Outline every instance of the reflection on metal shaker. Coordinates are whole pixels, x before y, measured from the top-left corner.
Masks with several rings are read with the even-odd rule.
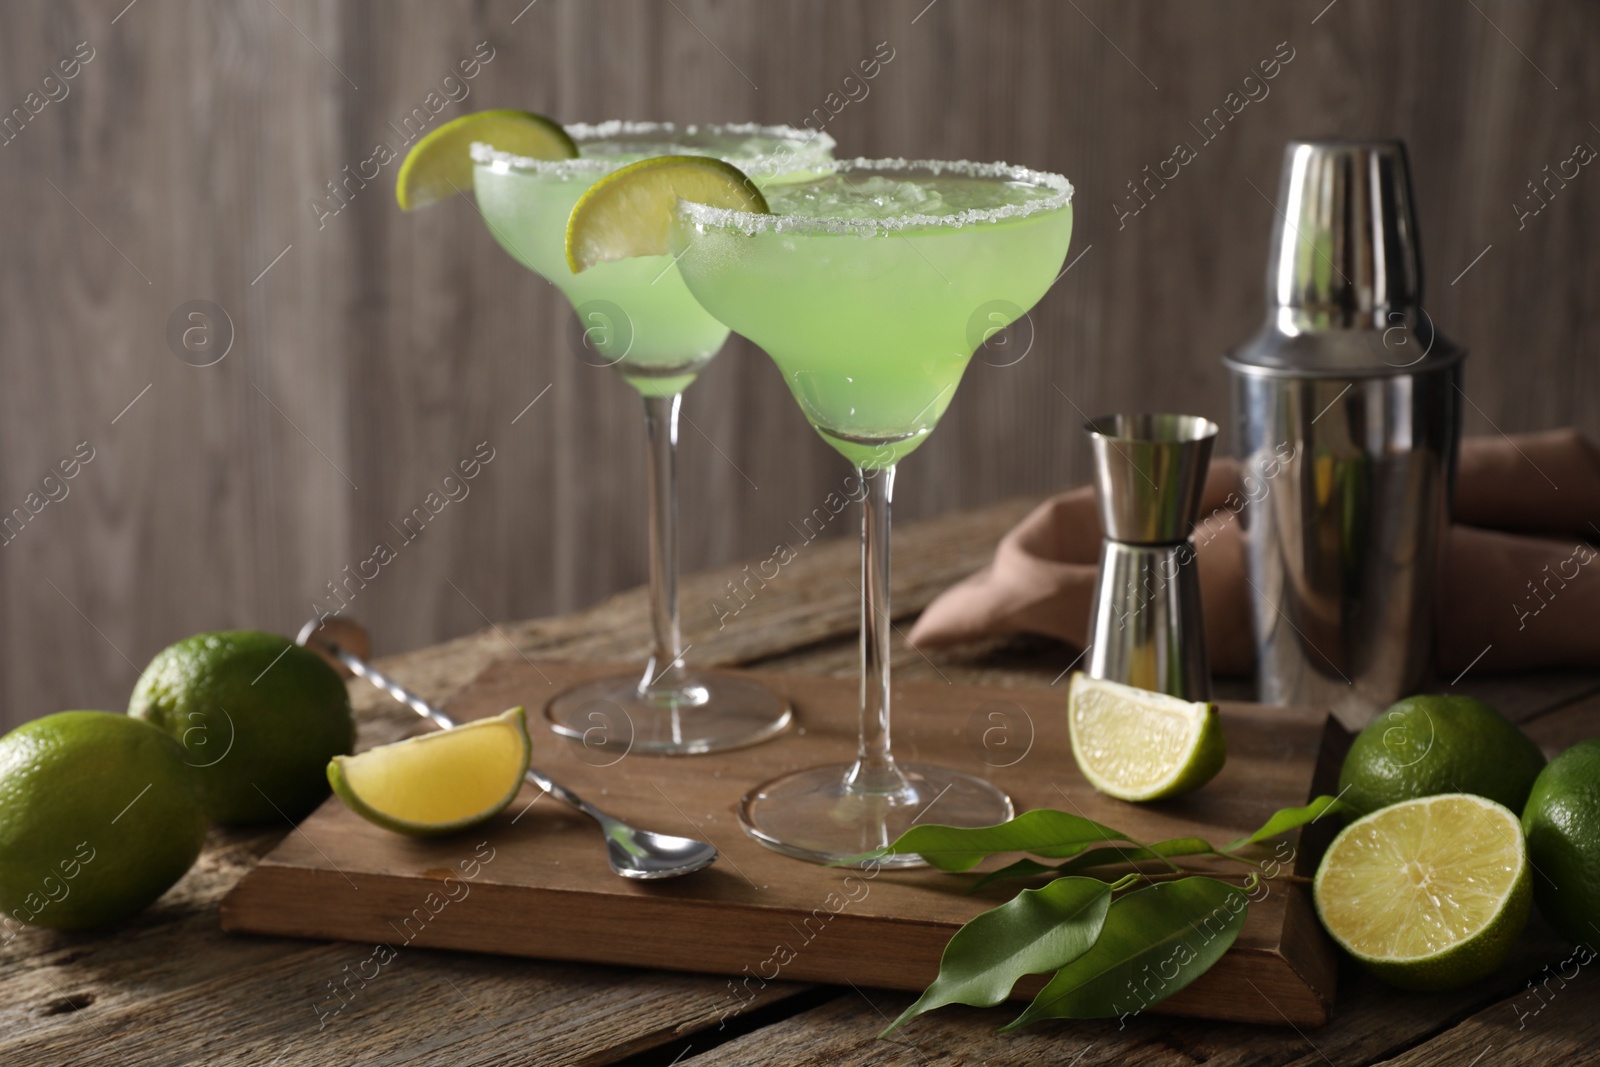
[[[1349,726],[1359,727],[1393,701],[1421,689],[1431,678],[1433,581],[1439,538],[1447,517],[1459,432],[1463,351],[1438,332],[1422,303],[1422,267],[1405,145],[1391,141],[1293,141],[1286,147],[1267,275],[1267,318],[1259,332],[1224,358],[1231,375],[1237,450],[1245,477],[1261,478],[1273,464],[1268,492],[1243,510],[1261,698],[1264,703],[1329,707]]]

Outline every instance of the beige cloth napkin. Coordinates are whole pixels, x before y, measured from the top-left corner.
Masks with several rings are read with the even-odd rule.
[[[1574,430],[1466,439],[1461,445],[1452,523],[1443,536],[1436,584],[1437,662],[1444,672],[1463,670],[1490,645],[1477,667],[1504,670],[1564,667],[1600,667],[1600,561],[1588,541],[1600,542],[1600,450]],[[928,606],[907,637],[912,645],[929,647],[1021,631],[1057,636],[1080,649],[1084,646],[1101,539],[1092,486],[1083,486],[1048,499],[1001,539],[992,564],[944,592]],[[1212,462],[1202,500],[1201,515],[1214,512],[1211,529],[1221,531],[1196,543],[1207,643],[1214,673],[1247,676],[1255,668],[1241,525],[1222,502],[1238,485],[1238,464],[1229,458]]]

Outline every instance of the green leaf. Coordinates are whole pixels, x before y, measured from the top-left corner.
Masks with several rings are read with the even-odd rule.
[[[1048,873],[1058,875],[1101,867],[1135,863],[1147,860],[1214,853],[1213,847],[1203,839],[1188,837],[1159,841],[1146,846],[1113,845],[1089,849],[1057,866],[1048,866],[1029,859],[1021,859],[1005,867],[983,875],[972,886],[973,891],[995,882],[1035,876]]]
[[[1320,795],[1305,806],[1282,809],[1273,814],[1259,830],[1228,845],[1221,851],[1231,852],[1250,844],[1258,843],[1312,822],[1329,813],[1342,813],[1350,810],[1348,805],[1333,796]]]
[[[1121,863],[1132,863],[1148,860],[1215,853],[1213,847],[1202,839],[1190,837],[1165,840],[1134,848],[1115,846],[1101,847],[1081,854],[1058,866],[1057,870],[1061,873]]]
[[[1130,841],[1127,835],[1082,817],[1051,809],[1035,809],[996,826],[977,828],[960,828],[937,825],[918,825],[902,834],[886,851],[893,853],[917,853],[940,870],[955,872],[968,870],[990,855],[1012,852],[1027,852],[1047,858],[1065,858],[1079,853],[1093,845],[1109,841]]]
[[[1242,889],[1211,878],[1197,876],[1150,885],[1112,903],[1094,947],[1058,971],[1020,1017],[1002,1030],[1011,1030],[1046,1018],[1104,1018],[1134,1014],[1180,991],[1207,970],[1229,949],[1244,923],[1249,899]]]
[[[997,882],[1057,873],[1057,868],[1028,858],[1022,858],[1004,867],[983,875],[970,886],[969,892],[973,892],[987,885]]]
[[[878,1036],[885,1036],[917,1015],[953,1003],[989,1008],[1005,1000],[1020,977],[1059,969],[1082,955],[1095,943],[1107,914],[1113,886],[1096,878],[1064,877],[1038,889],[1025,889],[1010,901],[977,916],[958,929],[944,949],[938,975],[919,998]]]

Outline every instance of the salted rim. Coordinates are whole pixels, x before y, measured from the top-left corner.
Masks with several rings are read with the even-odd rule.
[[[738,136],[766,136],[782,142],[797,142],[796,146],[780,145],[764,155],[731,157],[726,160],[748,174],[762,176],[828,163],[836,141],[828,134],[784,125],[764,125],[757,123],[691,124],[680,126],[670,122],[610,120],[596,124],[574,123],[562,128],[578,144],[623,136],[693,136],[701,132]],[[562,160],[543,160],[501,151],[486,143],[474,142],[469,150],[474,163],[490,166],[495,173],[516,172],[564,178],[580,174],[604,175],[634,161],[624,157],[593,156]],[[780,152],[790,148],[789,159],[781,158]]]
[[[1065,176],[1000,162],[984,163],[961,161],[856,158],[827,163],[827,172],[852,171],[922,170],[934,178],[947,173],[976,178],[1001,178],[1046,186],[1056,190],[1055,195],[1023,204],[1012,204],[986,209],[975,208],[949,215],[904,214],[883,218],[843,218],[835,216],[757,213],[679,201],[679,211],[701,232],[708,228],[736,231],[748,236],[763,232],[842,234],[865,236],[925,227],[952,229],[974,224],[1023,218],[1069,205],[1074,187]]]

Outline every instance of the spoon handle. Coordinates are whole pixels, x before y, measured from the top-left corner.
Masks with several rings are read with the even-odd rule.
[[[603,813],[595,809],[578,795],[530,766],[525,776],[526,780],[540,788],[546,793],[598,821],[604,822],[606,818]]]
[[[410,691],[388,676],[337,645],[327,645],[327,650],[354,674],[365,679],[398,701],[406,705],[418,714],[430,720],[442,729],[454,729],[457,723],[441,709]]]

